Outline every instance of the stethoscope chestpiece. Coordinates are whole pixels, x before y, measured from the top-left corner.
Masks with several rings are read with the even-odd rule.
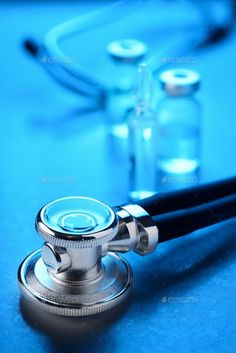
[[[132,276],[132,271],[128,263],[115,252],[126,252],[132,250],[143,256],[154,250],[157,244],[158,238],[157,228],[153,223],[151,218],[139,205],[130,205],[112,208],[97,200],[91,198],[77,197],[65,197],[49,203],[40,210],[36,218],[36,230],[45,241],[41,249],[30,254],[21,264],[18,271],[18,282],[24,298],[36,304],[40,308],[55,314],[69,316],[83,316],[97,314],[112,308],[125,299],[130,291]]]
[[[110,253],[102,259],[102,245],[114,237],[117,232],[118,226],[117,216],[110,207],[94,199],[82,197],[67,197],[55,201],[48,204],[39,211],[36,220],[36,229],[45,241],[42,249],[31,254],[24,260],[19,269],[18,276],[19,285],[24,296],[49,312],[61,315],[74,316],[81,316],[99,313],[113,307],[126,297],[130,288],[131,278],[131,269],[127,262],[115,254]]]
[[[142,256],[149,254],[156,249],[158,241],[162,242],[185,235],[197,229],[217,223],[235,216],[235,193],[236,177],[200,186],[163,195],[158,194],[141,201],[137,204],[127,204],[111,208],[105,204],[94,199],[83,197],[65,197],[49,203],[40,210],[36,218],[36,228],[38,232],[45,241],[41,249],[30,254],[21,264],[18,271],[18,280],[24,299],[51,313],[67,316],[84,316],[96,314],[111,309],[126,298],[130,290],[132,279],[132,272],[128,263],[116,253],[132,251]],[[160,231],[160,240],[159,236],[158,227]]]

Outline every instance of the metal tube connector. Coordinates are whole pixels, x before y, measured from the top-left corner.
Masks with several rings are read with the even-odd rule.
[[[119,226],[118,228],[118,232],[113,239],[110,240],[107,245],[107,251],[126,253],[124,252],[133,251],[143,256],[148,254],[154,251],[157,246],[158,242],[158,231],[157,227],[151,217],[143,208],[138,205],[132,204],[127,205],[114,207],[113,209],[118,217]]]

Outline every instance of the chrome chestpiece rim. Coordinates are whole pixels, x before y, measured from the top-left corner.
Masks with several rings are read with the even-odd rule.
[[[84,197],[75,196],[73,197],[67,197],[56,200],[43,207],[39,212],[36,219],[36,228],[44,240],[51,242],[55,245],[65,247],[80,248],[91,247],[101,245],[113,238],[118,226],[116,216],[113,210],[105,204],[95,199]]]
[[[22,263],[18,271],[18,280],[20,288],[24,297],[34,303],[39,307],[54,314],[70,316],[85,316],[100,313],[113,307],[126,298],[131,286],[132,272],[128,263],[114,252],[126,252],[132,250],[143,256],[155,249],[158,239],[158,231],[150,216],[139,205],[129,205],[112,208],[101,202],[92,198],[74,196],[62,198],[47,204],[40,210],[36,218],[36,229],[45,241],[41,249],[29,255]]]
[[[39,308],[57,315],[70,316],[85,316],[97,314],[113,308],[127,297],[131,284],[132,271],[128,263],[116,254],[109,254],[103,263],[103,269],[99,277],[93,281],[83,282],[72,285],[57,281],[47,273],[47,269],[43,262],[39,249],[24,260],[19,269],[18,276],[18,281],[24,298],[35,304]]]

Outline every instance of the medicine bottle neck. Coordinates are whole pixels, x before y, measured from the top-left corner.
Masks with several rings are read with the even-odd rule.
[[[153,80],[151,71],[148,66],[144,63],[143,63],[138,66],[137,82],[135,99],[136,97],[135,111],[137,115],[142,115],[142,113],[147,111],[151,111],[152,104],[153,98]]]

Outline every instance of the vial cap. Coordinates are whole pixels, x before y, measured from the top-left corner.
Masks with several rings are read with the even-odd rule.
[[[97,246],[113,238],[115,229],[117,224],[115,213],[109,206],[97,200],[86,197],[72,196],[74,197],[69,197],[61,198],[49,203],[42,208],[38,214],[36,221],[36,227],[42,237],[47,241],[59,246],[79,248]]]
[[[192,70],[186,69],[171,69],[173,70],[168,70],[161,73],[159,77],[162,89],[168,94],[172,96],[185,96],[190,95],[197,91],[199,89],[200,83],[200,75],[196,72]]]
[[[144,42],[132,39],[121,39],[119,40],[113,41],[109,43],[107,47],[107,51],[110,56],[114,61],[130,63],[136,63],[143,59],[146,54],[147,50],[147,46]]]

